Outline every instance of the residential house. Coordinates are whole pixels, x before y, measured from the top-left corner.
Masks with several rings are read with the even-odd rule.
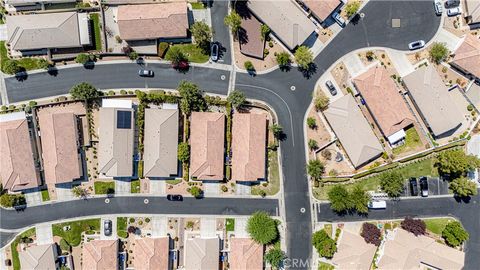
[[[462,124],[464,117],[460,109],[456,105],[452,96],[448,89],[443,82],[440,76],[432,65],[428,65],[420,68],[402,78],[418,110],[435,137],[446,137],[452,134],[459,129]]]
[[[328,108],[324,112],[325,117],[335,133],[349,158],[354,167],[358,168],[378,157],[383,153],[383,148],[372,130],[370,125],[365,118],[352,95],[345,95],[330,104]]]
[[[10,12],[16,12],[45,9],[44,8],[49,5],[56,4],[72,3],[72,6],[74,5],[73,3],[77,2],[77,0],[5,0],[4,3],[5,5],[5,9]]]
[[[455,50],[453,59],[450,63],[453,67],[457,69],[469,77],[477,80],[480,84],[480,39],[476,36],[467,33],[459,47]]]
[[[145,238],[139,238],[135,239],[135,244],[133,247],[133,261],[134,269],[138,270],[161,269],[171,269],[170,265],[169,254],[169,249],[170,237],[153,238],[147,237]]]
[[[338,11],[339,11],[342,6],[348,1],[344,0],[320,0],[322,1],[316,0],[300,0],[311,12],[312,15],[322,23],[324,23],[330,17],[333,12]]]
[[[63,48],[80,48],[91,44],[91,39],[89,18],[87,13],[67,12],[60,12],[56,13],[49,13],[26,15],[21,15],[7,16],[6,20],[8,36],[7,42],[11,51],[11,55],[47,54],[47,50],[53,50]]]
[[[297,4],[290,0],[279,1],[267,0],[248,0],[248,7],[257,18],[267,25],[268,25],[274,34],[289,50],[293,50],[299,45],[312,43],[309,41],[316,38],[316,28],[314,24],[307,16],[303,10]]]
[[[411,126],[414,122],[414,118],[399,90],[385,68],[377,65],[358,76],[352,81],[366,102],[367,107],[371,113],[383,134],[392,145],[404,139],[406,135],[404,130]]]
[[[224,113],[206,112],[192,112],[191,116],[190,139],[191,150],[190,163],[190,178],[197,180],[211,180],[218,181],[223,180],[224,164],[225,119]]]
[[[480,21],[480,0],[462,0],[463,11],[463,15],[468,24],[475,28],[479,27]]]
[[[215,270],[219,269],[220,243],[219,237],[208,238],[204,238],[196,237],[194,238],[186,238],[184,246],[184,266],[185,270]]]
[[[99,134],[98,163],[99,173],[109,177],[131,177],[133,174],[133,160],[134,150],[133,146],[134,140],[134,113],[131,100],[125,100],[103,99],[99,114]]]
[[[366,241],[360,235],[352,233],[347,230],[343,230],[338,241],[337,250],[332,259],[332,263],[336,266],[337,269],[346,269],[367,270],[371,270],[371,265],[375,255],[377,248],[375,245],[364,242]]]
[[[70,112],[62,113],[43,113],[40,111],[38,115],[40,128],[44,174],[44,179],[47,185],[52,185],[70,182],[83,176],[82,171],[81,158],[79,152],[79,134],[77,118],[75,114]]]
[[[33,146],[33,142],[30,131],[28,121],[24,112],[17,112],[0,115],[0,157],[0,176],[2,183],[3,189],[14,192],[37,187],[40,185],[40,177],[35,162]]]
[[[30,270],[55,270],[60,268],[57,261],[58,253],[56,244],[47,244],[45,245],[41,245],[31,246],[27,248],[23,251],[20,251],[18,255],[20,261],[21,269]]]
[[[118,270],[118,258],[119,244],[118,240],[91,240],[83,243],[82,254],[82,270]]]
[[[262,31],[261,30],[262,24],[255,15],[254,16],[247,6],[247,2],[242,1],[238,1],[235,5],[235,9],[242,19],[240,28],[238,31],[238,37],[240,49],[241,53],[248,56],[260,59],[264,58],[265,39],[262,35]]]
[[[238,182],[254,182],[265,179],[266,163],[266,148],[267,122],[266,115],[262,114],[248,113],[234,113],[232,121],[232,179]]]
[[[250,238],[244,238],[230,237],[230,252],[228,257],[229,259],[229,270],[264,270],[263,261],[264,247],[256,242]]]
[[[171,109],[149,109],[145,109],[144,148],[144,153],[143,157],[144,161],[144,177],[170,177],[178,174],[178,159],[177,155],[178,149],[178,131],[179,113],[177,108]]]
[[[388,269],[441,269],[458,270],[463,269],[465,257],[465,253],[461,251],[443,244],[439,243],[434,239],[423,235],[417,236],[400,228],[388,233],[383,249],[383,253],[380,257],[377,265],[379,270]]]

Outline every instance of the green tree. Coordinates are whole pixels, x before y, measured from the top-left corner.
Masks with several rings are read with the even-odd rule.
[[[202,188],[201,190],[200,188],[196,186],[192,186],[189,191],[192,196],[196,198],[201,198],[203,194]]]
[[[475,182],[471,181],[465,177],[461,177],[454,180],[450,183],[449,188],[453,191],[456,196],[461,197],[468,197],[477,195],[477,187]]]
[[[183,112],[188,115],[193,111],[203,111],[207,109],[207,105],[203,95],[203,91],[201,91],[197,85],[191,82],[185,81],[181,81],[177,89],[179,91],[181,98],[180,106]]]
[[[38,60],[37,65],[40,69],[48,70],[52,65],[53,67],[53,64],[47,60],[42,58]]]
[[[465,241],[469,240],[469,235],[468,233],[463,227],[460,222],[456,221],[454,221],[447,224],[442,232],[442,236],[445,240],[447,244],[451,246],[456,247],[460,245]]]
[[[308,144],[308,146],[310,150],[314,150],[318,149],[318,145],[317,141],[313,139],[309,139]]]
[[[294,54],[295,60],[299,67],[303,69],[308,69],[308,68],[313,61],[313,55],[309,48],[305,46],[302,46],[298,47]]]
[[[133,51],[129,53],[129,58],[132,60],[136,60],[139,56],[137,52]]]
[[[271,29],[267,26],[269,25],[263,24],[261,26],[261,36],[262,40],[265,40],[267,36],[270,33]]]
[[[438,64],[445,60],[449,53],[449,51],[445,43],[443,43],[435,42],[432,46],[429,52],[429,53],[431,60]]]
[[[336,244],[336,242],[326,233],[324,229],[323,229],[316,232],[312,235],[312,244],[316,249],[320,256],[328,258],[332,258],[337,249]]]
[[[88,190],[79,186],[77,186],[72,189],[72,191],[73,195],[78,198],[86,198],[88,195]]]
[[[99,97],[102,93],[95,88],[95,87],[90,84],[86,82],[82,82],[72,87],[69,92],[72,97],[76,100],[84,100],[93,99]]]
[[[191,32],[196,44],[201,48],[207,51],[212,37],[212,31],[210,27],[204,22],[202,21],[198,21],[193,24],[190,29]]]
[[[227,101],[231,103],[234,108],[238,110],[241,107],[246,103],[246,99],[245,94],[241,91],[237,90],[233,90],[229,95],[228,94]]]
[[[90,56],[86,54],[82,53],[81,53],[77,55],[75,59],[75,62],[80,64],[84,65],[89,62],[91,61]]]
[[[316,160],[309,160],[309,161],[307,165],[307,174],[311,176],[313,180],[320,180],[325,170],[324,164],[319,160],[315,159]]]
[[[15,74],[20,72],[23,71],[23,68],[19,65],[17,60],[7,59],[9,60],[6,60],[3,66],[3,71],[8,74]]]
[[[274,249],[270,249],[265,255],[264,260],[268,263],[275,269],[280,269],[284,259],[286,258],[286,254],[279,248],[272,248]]]
[[[380,185],[381,189],[391,197],[396,197],[400,196],[404,188],[404,180],[402,176],[397,172],[393,171],[394,172],[387,172],[380,175]]]
[[[307,120],[307,124],[310,129],[315,129],[317,126],[315,118],[311,117],[308,117]]]
[[[283,134],[283,128],[278,124],[273,124],[270,126],[270,130],[272,131],[274,135],[277,139],[281,138],[281,137]]]
[[[318,247],[327,239],[331,237],[326,233],[327,232],[323,229],[316,232],[312,235],[312,244],[314,247]]]
[[[467,172],[479,167],[480,167],[480,160],[472,155],[468,155],[462,150],[452,150],[441,152],[438,156],[435,164],[438,168],[438,169],[441,174],[450,174],[453,178],[465,175]]]
[[[232,10],[226,17],[225,15],[224,21],[225,25],[227,25],[231,30],[234,34],[236,37],[237,33],[237,32],[241,25],[241,18],[239,14],[236,11]]]
[[[351,200],[349,192],[347,190],[344,185],[338,184],[340,185],[335,185],[328,193],[328,198],[330,202],[330,206],[333,211],[340,213],[352,210],[353,206],[352,200]]]
[[[183,142],[178,145],[178,159],[183,163],[188,161],[190,157],[190,152],[188,143],[184,142]]]
[[[322,111],[326,109],[327,108],[330,101],[329,97],[322,91],[320,91],[315,95],[314,100],[314,105],[316,110],[318,111]]]
[[[258,211],[253,214],[247,221],[246,230],[249,234],[251,238],[260,244],[269,244],[278,238],[278,231],[276,221],[269,216],[266,212]]]
[[[248,71],[254,71],[255,69],[255,68],[252,62],[250,61],[245,61],[244,64],[244,68]]]
[[[291,61],[290,56],[290,54],[286,52],[281,52],[276,55],[276,60],[277,64],[281,67],[285,67],[290,65]]]
[[[20,194],[12,194],[4,193],[4,194],[0,196],[0,205],[7,208],[26,204],[26,201],[24,195]]]
[[[354,209],[359,213],[364,214],[368,213],[368,204],[371,198],[369,194],[359,186],[355,185],[350,195],[350,199]]]
[[[177,65],[181,63],[181,62],[188,61],[188,60],[187,56],[183,53],[180,47],[176,46],[172,46],[167,52],[166,57],[167,60],[172,62],[173,65]]]
[[[349,2],[345,7],[346,12],[348,17],[350,18],[352,16],[357,13],[360,7],[360,2],[358,1],[352,1],[354,2]]]

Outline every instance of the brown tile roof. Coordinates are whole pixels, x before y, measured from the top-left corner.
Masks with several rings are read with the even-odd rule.
[[[117,257],[118,255],[118,240],[92,240],[83,244],[83,259],[82,270],[118,270],[118,261]]]
[[[333,11],[341,4],[341,0],[304,0],[302,1],[316,16],[317,17],[322,21],[323,21],[328,18]]]
[[[190,173],[191,177],[195,177],[199,180],[222,180],[223,178],[224,159],[225,117],[223,113],[203,112],[193,112],[191,116],[191,135],[190,137],[191,151]]]
[[[13,191],[37,187],[40,183],[40,179],[35,167],[32,148],[32,143],[28,128],[28,122],[23,112],[23,119],[4,121],[0,118],[0,177],[2,182],[3,188]]]
[[[261,59],[263,59],[264,53],[265,41],[262,39],[261,28],[262,23],[253,15],[247,7],[246,2],[237,2],[236,7],[237,12],[242,17],[241,27],[239,30],[239,37],[240,49],[243,54]]]
[[[78,152],[78,137],[77,120],[75,114],[71,113],[44,113],[40,112],[38,117],[41,135],[42,149],[42,155],[44,163],[45,181],[48,184],[56,184],[70,182],[81,177],[81,169],[80,160]]]
[[[117,18],[121,38],[125,40],[138,40],[164,38],[181,38],[187,36],[188,23],[187,10],[187,4],[184,0],[177,2],[173,2],[158,4],[127,5],[119,6]]]
[[[373,258],[377,249],[375,245],[366,243],[364,239],[360,235],[352,233],[346,230],[344,230],[339,240],[338,251],[334,255],[332,262],[336,265],[338,269],[347,269],[366,270],[370,270]]]
[[[250,238],[240,238],[232,237],[230,240],[230,247],[231,251],[229,255],[229,260],[230,270],[263,270],[263,254],[264,250],[263,246],[257,243]]]
[[[169,263],[169,237],[163,237],[161,238],[141,238],[135,240],[135,245],[133,249],[134,264],[134,268],[138,270],[159,269],[168,269]]]
[[[255,181],[265,178],[266,124],[266,116],[262,114],[240,113],[235,113],[233,116],[232,135],[232,179],[238,181]]]
[[[380,127],[384,135],[387,137],[414,123],[414,118],[394,83],[385,68],[378,66],[376,66],[371,68],[367,71],[354,79],[355,85],[365,100],[368,108],[372,113]]]
[[[19,258],[21,266],[21,269],[38,270],[54,270],[58,269],[56,263],[58,253],[56,244],[47,244],[45,245],[41,245],[31,246],[27,248],[23,251],[19,252]]]
[[[470,34],[467,34],[464,40],[455,52],[455,55],[452,61],[453,63],[462,69],[467,71],[472,74],[478,78],[480,78],[480,39],[477,37]]]

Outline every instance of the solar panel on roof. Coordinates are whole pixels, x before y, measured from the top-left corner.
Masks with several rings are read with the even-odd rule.
[[[131,111],[126,111],[118,110],[117,113],[117,128],[120,129],[131,129],[131,120],[132,114],[131,116]]]

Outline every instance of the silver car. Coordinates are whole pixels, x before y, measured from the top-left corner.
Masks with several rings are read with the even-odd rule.
[[[453,7],[455,8],[451,8],[447,9],[447,15],[450,16],[456,16],[462,13],[460,7]]]
[[[154,72],[152,70],[140,69],[138,72],[139,76],[144,77],[152,77],[154,76]]]
[[[439,0],[435,0],[434,3],[435,12],[437,15],[441,15],[443,13],[443,9],[442,2]]]
[[[408,44],[408,46],[410,50],[414,50],[422,48],[425,46],[425,41],[423,40],[417,40],[419,41],[415,41]]]
[[[346,23],[343,17],[342,18],[338,12],[334,12],[332,15],[332,16],[337,23],[342,27],[344,27]]]

